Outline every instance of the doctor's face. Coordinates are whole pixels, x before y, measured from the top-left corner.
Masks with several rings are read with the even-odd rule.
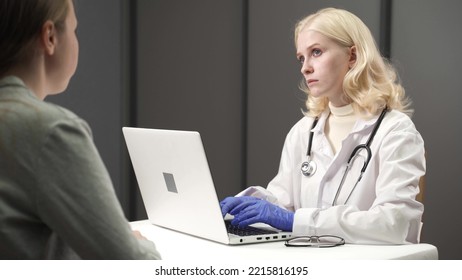
[[[350,48],[339,45],[338,43],[324,35],[316,31],[310,30],[307,28],[299,32],[296,44],[297,52],[297,58],[300,62],[302,66],[301,71],[311,95],[315,97],[327,97],[332,104],[337,107],[347,105],[343,99],[343,82],[345,75],[354,62],[355,57],[353,52],[354,48]]]

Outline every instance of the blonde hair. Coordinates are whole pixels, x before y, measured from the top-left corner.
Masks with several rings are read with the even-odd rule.
[[[370,31],[364,23],[356,16],[348,11],[332,8],[326,8],[308,16],[298,22],[295,27],[295,43],[301,31],[307,29],[319,32],[324,35],[333,40],[343,47],[356,47],[356,62],[345,76],[343,83],[343,88],[347,101],[351,102],[355,112],[368,116],[375,115],[381,110],[386,107],[404,112],[408,114],[412,114],[412,109],[410,109],[410,101],[405,95],[405,91],[398,80],[398,76],[393,66],[385,59],[381,55],[377,47],[374,39]],[[325,110],[329,102],[326,97],[315,98],[309,94],[309,90],[304,81],[302,81],[301,88],[307,95],[306,107],[308,111],[307,114],[313,116],[318,116]]]

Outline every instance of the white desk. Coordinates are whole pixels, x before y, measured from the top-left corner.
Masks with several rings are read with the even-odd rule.
[[[353,260],[376,259],[438,259],[438,252],[435,246],[428,244],[398,245],[386,246],[354,245],[347,244],[342,246],[330,248],[300,248],[286,247],[282,241],[244,245],[226,245],[188,235],[152,225],[146,220],[129,223],[134,230],[138,230],[146,237],[155,243],[164,260],[182,261],[195,260],[211,260],[215,261],[234,260],[238,259],[245,260],[276,260],[280,259],[289,260],[304,260],[349,259]]]

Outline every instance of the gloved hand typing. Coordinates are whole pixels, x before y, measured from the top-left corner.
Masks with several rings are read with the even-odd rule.
[[[267,201],[254,197],[245,196],[241,197],[229,197],[220,202],[223,215],[228,213],[234,216],[234,218],[231,223],[243,227],[255,223],[261,222],[285,231],[292,231],[294,217],[294,213],[277,206]]]
[[[223,217],[228,213],[232,214],[229,212],[244,202],[247,201],[257,200],[258,198],[250,196],[241,196],[239,197],[228,197],[224,199],[220,202],[220,205],[222,212]]]

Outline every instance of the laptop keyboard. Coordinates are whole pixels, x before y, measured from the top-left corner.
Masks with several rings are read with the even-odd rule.
[[[240,236],[263,235],[261,234],[272,234],[277,233],[276,231],[263,229],[253,227],[249,226],[245,227],[241,227],[235,226],[231,224],[231,220],[226,220],[225,223],[228,233],[234,234]]]

